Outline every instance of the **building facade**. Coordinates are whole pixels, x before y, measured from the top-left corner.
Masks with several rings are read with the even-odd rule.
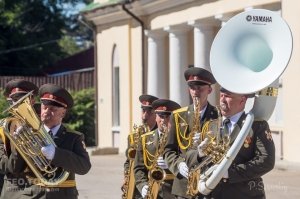
[[[133,124],[140,124],[140,108],[138,97],[142,94],[151,94],[161,98],[169,98],[177,102],[182,106],[188,105],[190,101],[187,86],[182,72],[190,65],[210,70],[209,59],[211,45],[217,32],[232,16],[249,9],[260,8],[274,11],[283,17],[289,25],[293,36],[293,52],[286,70],[280,78],[280,87],[276,107],[269,121],[276,147],[276,154],[278,158],[294,162],[300,162],[300,156],[296,155],[299,146],[300,135],[297,131],[300,127],[297,103],[300,101],[300,95],[295,92],[300,80],[296,74],[300,74],[300,26],[299,22],[300,14],[299,10],[300,4],[299,0],[168,0],[95,0],[93,4],[88,5],[81,13],[85,20],[93,24],[95,28],[95,40],[97,44],[97,96],[98,148],[115,147],[119,148],[119,153],[124,153],[127,146],[127,135],[132,129]],[[209,99],[212,104],[218,104],[219,86],[215,85],[214,92]]]

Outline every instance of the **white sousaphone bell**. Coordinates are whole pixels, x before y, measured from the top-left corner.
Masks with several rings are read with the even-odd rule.
[[[278,86],[278,79],[285,69],[290,59],[292,51],[292,35],[288,25],[280,16],[279,14],[272,11],[261,9],[254,9],[252,10],[243,12],[233,17],[220,29],[213,42],[210,53],[210,60],[211,70],[218,83],[224,88],[234,93],[245,94],[251,94],[256,93],[253,107],[248,113],[243,126],[238,136],[222,161],[209,176],[202,176],[198,184],[199,192],[205,195],[209,194],[217,185],[222,178],[225,172],[230,166],[236,156],[251,128],[254,118],[268,120],[275,106]]]

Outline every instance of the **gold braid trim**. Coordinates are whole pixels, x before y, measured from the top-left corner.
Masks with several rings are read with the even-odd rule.
[[[4,144],[5,146],[7,141],[6,138],[6,137],[4,133],[4,128],[2,127],[0,127],[0,138]]]
[[[129,135],[129,144],[132,145],[134,144],[134,133],[137,133],[135,132],[131,133]]]
[[[201,131],[201,139],[202,141],[206,138],[204,137],[206,134],[207,131],[208,133],[210,122],[210,121],[208,121],[204,123]]]
[[[187,131],[188,125],[186,121],[184,119],[179,113],[187,110],[188,107],[183,107],[185,108],[180,109],[175,112],[173,112],[175,121],[176,130],[176,134],[178,142],[179,147],[184,150],[188,148],[190,145],[191,141],[187,135]],[[179,119],[182,120],[185,126],[184,132],[181,132],[180,124]],[[187,141],[188,141],[188,144],[186,145],[185,146],[182,140]]]
[[[155,132],[153,131],[147,133],[143,135],[142,134],[142,139],[143,155],[144,163],[145,167],[149,170],[151,167],[155,158],[155,155],[152,154],[147,150],[146,145],[146,136],[151,135]]]

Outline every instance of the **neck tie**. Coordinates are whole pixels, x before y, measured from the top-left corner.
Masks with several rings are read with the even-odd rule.
[[[228,146],[228,145],[230,142],[230,131],[228,126],[230,122],[230,119],[226,118],[223,122],[223,133],[222,137],[223,145]]]
[[[53,138],[53,134],[51,130],[48,131],[50,132],[48,132],[51,137],[52,138]]]
[[[229,135],[230,133],[229,127],[228,126],[230,122],[230,119],[226,118],[223,122],[223,130],[225,135]]]

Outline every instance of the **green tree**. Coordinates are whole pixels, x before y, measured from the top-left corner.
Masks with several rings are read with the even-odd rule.
[[[96,146],[95,131],[95,89],[91,88],[89,89],[84,89],[80,91],[74,92],[71,93],[73,97],[74,101],[74,105],[71,110],[69,110],[67,115],[64,119],[64,124],[68,126],[70,129],[78,131],[84,134],[87,147],[88,146]],[[9,105],[4,96],[0,94],[0,119],[7,117],[10,114],[6,113],[2,112],[7,109]],[[3,90],[0,89],[0,93],[3,93]],[[39,102],[39,99],[36,99],[36,102]]]
[[[69,111],[67,116],[64,120],[64,121],[69,128],[83,133],[85,134],[85,139],[87,147],[88,146],[96,146],[95,133],[95,89],[91,88],[89,89],[84,89],[80,91],[76,92],[73,92],[72,94],[74,101],[74,105],[70,111]]]
[[[69,55],[80,50],[83,46],[79,45],[85,42],[79,42],[82,40],[91,39],[92,35],[91,30],[81,25],[78,20],[78,14],[73,9],[79,3],[88,3],[92,0],[4,0],[0,0],[0,59],[1,75],[35,75],[40,73],[42,69]],[[71,49],[67,49],[65,46],[59,44],[68,42]],[[78,50],[75,49],[77,44]]]
[[[0,119],[7,117],[8,113],[4,113],[3,111],[7,109],[9,106],[9,105],[5,97],[4,96],[3,94],[2,96],[3,91],[4,90],[0,89],[0,95],[1,93],[0,98]]]

